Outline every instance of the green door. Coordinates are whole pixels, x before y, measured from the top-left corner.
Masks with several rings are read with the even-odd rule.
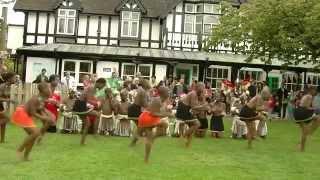
[[[271,90],[274,91],[278,89],[279,87],[279,77],[268,77],[268,83]]]
[[[176,76],[177,78],[181,78],[181,76],[184,76],[185,81],[186,82],[184,83],[189,85],[191,80],[191,70],[187,69],[183,69],[177,68],[176,71]]]

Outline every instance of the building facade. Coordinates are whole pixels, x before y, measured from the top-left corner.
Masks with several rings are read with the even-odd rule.
[[[320,76],[316,74],[307,72],[313,67],[306,65],[302,65],[298,67],[289,67],[284,71],[280,63],[275,62],[271,65],[264,64],[257,59],[250,63],[245,62],[246,56],[233,54],[232,50],[223,46],[215,47],[216,51],[209,53],[203,51],[205,41],[210,35],[212,29],[218,24],[221,13],[221,6],[219,0],[17,0],[14,10],[24,14],[23,32],[11,33],[22,40],[21,47],[17,47],[17,57],[16,68],[24,68],[24,80],[31,83],[42,68],[46,68],[49,74],[60,74],[62,78],[66,72],[70,72],[81,86],[81,80],[83,75],[95,73],[100,77],[110,77],[112,72],[118,72],[120,76],[134,76],[139,72],[149,80],[154,74],[159,81],[168,76],[177,77],[184,76],[187,83],[191,83],[192,79],[201,81],[205,80],[211,82],[213,88],[220,88],[222,80],[226,79],[231,81],[242,80],[248,77],[255,80],[262,81],[268,79],[273,88],[278,88],[282,81],[289,88],[295,88],[307,83],[316,85],[320,84]],[[240,6],[242,1],[235,1],[233,4],[236,8]]]

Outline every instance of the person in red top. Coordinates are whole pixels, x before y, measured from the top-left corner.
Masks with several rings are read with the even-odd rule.
[[[55,93],[56,88],[58,85],[59,81],[59,77],[56,75],[51,75],[49,78],[49,83],[51,90],[52,94],[50,96],[45,102],[45,109],[46,109],[51,113],[52,113],[55,123],[57,122],[59,114],[58,113],[58,109],[60,106],[61,101],[61,97],[56,91]],[[50,132],[54,133],[58,130],[56,130],[56,125],[52,125],[48,127],[47,131]]]

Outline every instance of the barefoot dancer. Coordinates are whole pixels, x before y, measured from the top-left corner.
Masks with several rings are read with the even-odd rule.
[[[266,118],[259,112],[264,110],[264,101],[268,101],[271,96],[271,95],[270,91],[268,87],[264,87],[260,94],[262,95],[258,94],[251,99],[250,99],[248,103],[241,108],[239,115],[241,120],[245,122],[247,126],[248,131],[247,135],[248,143],[248,148],[251,149],[252,147],[252,142],[256,134],[256,126],[255,121],[258,120],[263,120]]]
[[[157,97],[152,99],[150,104],[140,116],[138,120],[138,127],[137,131],[139,136],[144,136],[146,137],[145,146],[145,155],[144,159],[145,163],[148,163],[151,150],[153,142],[154,142],[155,138],[165,135],[163,132],[163,129],[167,129],[168,125],[167,121],[160,118],[166,117],[170,117],[174,116],[172,114],[162,110],[163,105],[166,105],[166,100],[167,102],[169,98],[169,94],[167,88],[163,88],[159,94],[160,94],[160,98]],[[138,140],[138,136],[135,136],[132,142],[132,145],[135,145]],[[156,128],[154,133],[153,129]]]
[[[129,119],[128,118],[128,109],[129,105],[128,98],[128,92],[126,89],[122,89],[120,93],[121,102],[117,104],[116,113],[116,117],[118,121],[117,128],[117,133],[119,136],[123,136],[127,137],[131,136],[131,123]]]
[[[200,105],[199,101],[199,97],[201,97],[204,92],[204,84],[202,83],[197,83],[195,90],[192,91],[182,98],[178,103],[176,115],[177,118],[181,120],[190,127],[189,128],[185,133],[184,135],[186,138],[186,147],[189,147],[192,139],[193,134],[200,126],[200,122],[196,119],[195,115],[197,115],[197,112],[205,110],[207,110],[207,106],[206,104],[202,105]],[[180,129],[180,133],[184,130]],[[183,128],[183,126],[180,127]]]
[[[150,95],[149,91],[151,88],[151,87],[148,81],[144,79],[141,79],[139,85],[140,83],[140,85],[137,90],[137,94],[134,98],[134,100],[133,104],[129,105],[128,110],[128,116],[130,120],[134,120],[133,121],[137,126],[138,124],[138,119],[142,112],[142,110],[147,108],[150,100]],[[133,140],[131,145],[135,145],[135,139],[139,138],[138,137],[137,130],[133,135]]]
[[[88,117],[88,115],[94,116],[95,117],[99,117],[100,115],[100,113],[98,111],[94,110],[95,108],[94,106],[89,104],[88,100],[94,97],[94,95],[95,91],[93,87],[89,87],[80,95],[79,99],[76,100],[73,107],[73,112],[79,116],[79,117],[82,121],[82,134],[80,144],[83,145],[85,144],[86,137],[88,133],[89,128],[93,125],[91,121]],[[97,103],[97,107],[99,104],[100,103]]]
[[[196,134],[195,132],[196,137],[205,137],[208,127],[208,121],[207,117],[208,111],[206,110],[202,110],[204,111],[199,111],[199,113],[197,117],[201,125],[200,126],[196,132]],[[205,96],[204,94],[203,96],[199,97],[199,101],[200,105],[208,104],[207,103]]]
[[[223,135],[224,129],[223,118],[225,114],[226,108],[225,103],[224,103],[220,101],[217,101],[212,104],[212,108],[211,110],[212,116],[210,124],[211,136],[217,138],[221,138]]]
[[[28,160],[29,156],[29,155],[36,140],[41,134],[39,129],[36,126],[32,118],[36,118],[47,122],[52,122],[53,118],[50,114],[46,113],[43,109],[44,104],[44,100],[48,98],[50,96],[51,92],[51,91],[48,84],[46,83],[40,83],[38,84],[39,96],[34,96],[29,100],[27,102],[24,106],[18,106],[12,116],[12,122],[18,126],[19,126],[24,129],[24,130],[27,134],[28,135],[23,142],[18,148],[17,150],[17,154],[24,160]]]
[[[0,143],[4,143],[5,141],[5,137],[6,125],[8,121],[9,123],[8,111],[7,113],[8,108],[5,108],[4,102],[9,103],[15,103],[15,101],[11,100],[10,99],[10,93],[11,85],[15,83],[16,79],[16,74],[14,73],[6,73],[3,75],[4,83],[0,85]]]
[[[298,106],[294,111],[294,116],[296,123],[300,125],[301,131],[301,141],[299,145],[300,145],[300,151],[304,151],[305,149],[305,144],[309,135],[312,135],[315,130],[319,127],[320,123],[320,116],[318,115],[314,115],[314,110],[312,106],[313,97],[316,93],[314,88],[309,88],[307,94],[303,96]],[[315,107],[318,108],[320,107]]]
[[[61,96],[56,92],[55,92],[57,85],[58,87],[59,80],[59,76],[55,75],[51,75],[49,78],[49,83],[51,90],[52,93],[50,97],[46,100],[45,104],[45,108],[54,115],[55,124],[57,123],[58,117],[58,109],[60,106]],[[55,133],[57,130],[55,125],[49,126],[49,124],[44,124],[45,129],[44,127],[43,131],[45,132],[41,132],[44,136],[44,134],[46,131]],[[44,123],[46,123],[45,121]]]
[[[106,88],[105,91],[105,97],[101,102],[102,105],[101,106],[102,113],[101,115],[100,124],[98,128],[98,132],[101,134],[110,135],[114,135],[115,127],[113,116],[113,114],[115,110],[116,102],[114,98],[113,99],[113,94],[111,88]]]

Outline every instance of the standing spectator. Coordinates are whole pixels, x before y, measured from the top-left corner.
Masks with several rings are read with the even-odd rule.
[[[248,88],[249,93],[249,97],[250,99],[254,97],[254,95],[255,97],[257,93],[257,89],[256,82],[253,80],[252,79],[250,86]]]
[[[117,73],[116,72],[112,72],[112,74],[111,78],[108,78],[107,81],[107,87],[111,89],[113,94],[114,94],[114,95],[119,93],[120,88],[120,84]]]
[[[283,119],[286,115],[286,110],[288,102],[287,103],[288,97],[288,91],[284,85],[285,84],[282,84],[281,88],[279,88],[277,92],[277,96],[279,101],[279,112],[278,112],[281,119]]]
[[[64,77],[62,79],[62,84],[66,85],[68,89],[70,89],[74,91],[78,90],[77,89],[77,84],[74,77],[70,75],[70,72],[66,72]]]
[[[192,82],[191,87],[190,85],[190,90],[188,91],[191,91],[195,90],[196,85],[198,82],[198,81],[193,79]]]
[[[90,76],[89,75],[85,75],[82,77],[82,81],[84,89],[84,90],[88,89],[88,88],[93,86],[93,84],[91,80],[90,81]]]
[[[152,88],[156,87],[158,85],[156,81],[156,76],[152,76],[151,79],[150,84]]]
[[[188,89],[184,82],[184,78],[180,78],[179,82],[174,86],[173,91],[173,95],[176,96],[180,96],[184,94],[187,94],[188,93]]]
[[[36,78],[33,82],[34,83],[38,83],[36,84],[43,82],[48,82],[48,77],[46,75],[47,71],[44,67],[41,71],[41,72]]]

